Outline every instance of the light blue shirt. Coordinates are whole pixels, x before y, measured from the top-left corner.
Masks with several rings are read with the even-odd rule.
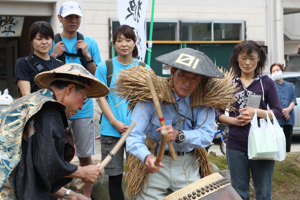
[[[115,92],[111,91],[108,95],[106,99],[112,111],[112,112],[117,120],[122,122],[127,125],[130,125],[131,113],[132,112],[127,113],[128,103],[123,99],[117,96],[115,96]],[[113,125],[111,125],[111,124],[104,114],[102,115],[101,124],[101,128],[100,133],[101,135],[117,137],[121,137],[121,133],[117,131]],[[110,89],[113,87],[120,72],[120,71],[125,69],[130,68],[133,66],[132,64],[126,65],[121,64],[117,59],[115,56],[112,60],[113,68],[113,75],[111,79],[110,88]],[[97,68],[95,73],[95,77],[102,82],[107,85],[107,70],[106,61],[102,61]],[[138,66],[139,65],[137,60],[133,58],[133,64]]]
[[[94,63],[95,63],[97,67],[101,61],[100,52],[97,43],[93,38],[86,36],[84,36],[84,40],[87,44],[88,46],[88,50],[90,54],[93,58],[94,59]],[[78,112],[69,119],[77,119],[82,118],[93,117],[94,115],[93,102],[91,98],[85,105],[84,105],[82,110],[78,110]],[[77,35],[76,37],[71,39],[63,38],[62,36],[62,41],[64,42],[66,50],[66,52],[76,54],[77,52],[76,45],[77,39]],[[79,57],[65,56],[65,63],[76,63],[81,64],[80,59]],[[51,54],[55,45],[54,39],[53,41],[53,46],[49,53],[50,54]]]
[[[167,125],[171,125],[177,130],[181,129],[185,135],[185,140],[179,144],[173,141],[174,151],[189,152],[195,148],[202,147],[206,147],[211,144],[214,136],[214,128],[215,110],[211,108],[199,106],[199,107],[190,108],[190,95],[185,98],[180,98],[174,93],[176,104],[161,105],[163,115]],[[145,144],[146,133],[151,138],[157,141],[160,141],[160,132],[155,131],[161,126],[153,102],[147,102],[145,103],[138,103],[135,107],[132,114],[131,120],[136,121],[136,125],[126,140],[126,148],[128,152],[136,157],[143,162],[147,155],[151,154]],[[183,119],[187,116],[186,120],[183,121],[182,125],[178,122],[179,118]],[[168,145],[166,145],[166,149],[168,152]],[[177,107],[179,114],[177,112],[175,106]],[[159,144],[156,149],[158,152]],[[193,124],[191,120],[195,121]]]
[[[292,84],[284,80],[283,81],[282,85],[275,81],[275,83],[282,109],[286,108],[291,104],[289,103],[294,102],[296,106],[297,105],[296,96],[295,90]],[[295,118],[294,107],[289,114],[290,115],[290,119],[286,121],[283,115],[278,121],[280,125],[289,125],[294,126],[295,122]]]

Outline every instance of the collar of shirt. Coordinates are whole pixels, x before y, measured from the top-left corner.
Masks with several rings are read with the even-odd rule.
[[[176,102],[179,103],[179,101],[184,100],[184,102],[188,105],[190,105],[190,95],[189,95],[186,97],[184,98],[180,98],[173,90],[173,92],[175,99]]]
[[[50,90],[53,94],[52,98],[57,101],[56,95],[55,95],[54,91],[50,88],[47,89]]]

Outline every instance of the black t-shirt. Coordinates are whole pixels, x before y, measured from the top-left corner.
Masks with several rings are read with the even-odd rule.
[[[31,89],[31,93],[36,91],[40,89],[35,83],[34,80],[35,76],[39,73],[43,71],[48,71],[56,68],[64,64],[63,62],[50,56],[50,60],[44,60],[40,58],[33,53],[27,57],[23,57],[18,59],[15,66],[15,81],[17,82],[18,78],[19,79],[25,80],[30,82]],[[33,59],[35,64],[37,62],[41,64],[40,66],[34,67],[33,65],[29,63],[29,59]]]

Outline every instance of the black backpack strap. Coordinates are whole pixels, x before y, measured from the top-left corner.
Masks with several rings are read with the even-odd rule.
[[[109,88],[110,86],[113,72],[113,68],[112,59],[107,60],[104,62],[106,62],[107,70],[107,87]]]
[[[65,51],[61,56],[60,56],[56,58],[64,62],[65,64],[65,57],[66,55],[72,57],[72,56],[77,57],[79,57],[81,63],[86,69],[87,67],[85,60],[85,57],[84,57],[81,49],[80,48],[77,52],[77,54],[71,53],[69,53]],[[62,41],[60,34],[61,33],[56,33],[58,34],[55,34],[54,38],[55,44],[59,42],[60,41]],[[81,33],[77,32],[77,41],[80,40],[84,40],[84,36]]]
[[[62,41],[60,34],[61,33],[58,33],[54,35],[54,39],[55,43],[57,43],[61,41]]]
[[[24,58],[27,60],[28,60],[28,61],[33,68],[39,73],[41,72],[51,70],[48,67],[43,65],[36,59],[35,58],[33,55],[30,55]]]
[[[87,68],[87,65],[85,61],[85,57],[83,56],[82,49],[78,49],[77,54],[80,59],[82,65],[86,68]],[[80,40],[84,40],[84,38],[82,34],[78,32],[77,33],[77,41]]]
[[[107,87],[109,88],[110,86],[113,73],[113,68],[112,59],[109,59],[104,62],[106,62],[107,70]],[[142,62],[138,62],[139,64],[140,65],[144,67],[146,67],[146,64]]]
[[[77,32],[77,40],[84,40],[84,37],[81,33]]]
[[[106,62],[107,70],[107,84],[108,88],[110,87],[111,79],[112,79],[113,69],[112,59],[109,59],[104,62]],[[146,67],[146,64],[143,62],[138,62],[140,66]]]
[[[58,33],[54,35],[54,39],[55,43],[56,44],[61,41],[62,41],[62,39],[60,33]],[[65,63],[65,53],[63,53],[63,54],[57,57],[57,59],[58,59]]]

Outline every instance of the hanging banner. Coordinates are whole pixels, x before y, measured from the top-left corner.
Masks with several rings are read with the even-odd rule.
[[[148,0],[118,0],[118,18],[121,25],[125,24],[130,26],[133,27],[136,35],[137,39],[136,45],[139,53],[138,60],[144,62],[146,50],[146,44],[145,23],[145,18],[148,2]]]
[[[0,16],[0,37],[19,37],[21,36],[24,19],[24,17],[5,16],[4,16]]]

